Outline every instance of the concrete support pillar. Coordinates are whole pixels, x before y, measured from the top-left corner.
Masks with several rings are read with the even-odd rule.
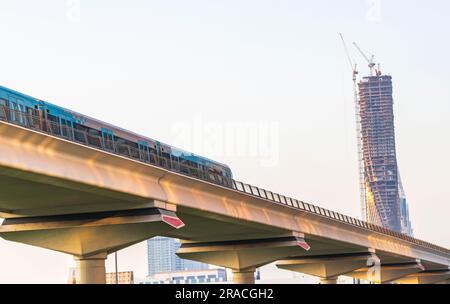
[[[337,284],[337,281],[338,277],[330,277],[326,278],[320,278],[320,284]]]
[[[373,269],[369,268],[362,268],[350,273],[346,274],[348,276],[361,279],[368,280],[375,283],[381,284],[390,283],[406,277],[410,275],[419,273],[425,270],[419,259],[414,262],[410,262],[394,264],[388,264],[374,265]]]
[[[255,273],[256,269],[254,268],[246,268],[248,269],[237,270],[233,270],[233,283],[236,284],[255,284]]]
[[[379,263],[379,259],[370,248],[367,252],[329,255],[296,257],[277,261],[276,266],[281,269],[289,270],[314,276],[319,277],[321,284],[337,284],[337,277],[377,262]]]
[[[298,255],[307,251],[310,247],[301,236],[297,234],[294,236],[286,236],[268,239],[244,240],[238,240],[215,242],[193,242],[183,241],[181,246],[176,253],[181,258],[206,263],[227,268],[233,270],[233,282],[236,284],[255,284],[255,272],[257,267],[268,264],[281,258],[285,258]]]
[[[92,256],[86,257],[73,257],[76,262],[76,284],[106,284],[106,278],[105,261],[107,257],[107,253],[103,253]]]
[[[0,227],[0,238],[66,253],[75,257],[76,264],[75,281],[79,284],[105,284],[105,262],[107,255],[121,249],[151,238],[157,235],[161,235],[176,229],[182,228],[184,224],[173,211],[155,208],[147,208],[122,211],[101,212],[77,214],[35,217],[31,218],[18,218],[6,219]]]
[[[450,270],[448,269],[443,269],[439,270],[435,270],[425,271],[419,273],[406,276],[397,280],[396,279],[396,283],[403,284],[431,284],[444,281],[450,278]]]

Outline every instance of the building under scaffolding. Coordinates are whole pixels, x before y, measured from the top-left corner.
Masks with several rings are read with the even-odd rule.
[[[411,223],[410,225],[406,198],[402,188],[397,164],[395,138],[393,109],[392,82],[392,77],[377,72],[377,76],[364,76],[358,85],[362,151],[364,170],[365,202],[366,219],[370,222],[406,234],[412,234]]]

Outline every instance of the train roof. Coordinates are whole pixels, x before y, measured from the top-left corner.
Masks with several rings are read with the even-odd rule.
[[[60,106],[31,96],[0,85],[0,89],[7,91],[25,98],[34,100],[38,102],[42,102],[61,109],[70,113],[76,114],[78,116],[84,117],[103,125],[108,128],[115,129],[121,132],[130,134],[136,137],[153,141],[156,141],[175,149],[186,154],[201,158],[210,162],[229,168],[229,166],[225,164],[208,158],[203,156],[197,155],[193,153],[171,145],[164,143],[143,135],[122,128],[103,121],[75,111]]]

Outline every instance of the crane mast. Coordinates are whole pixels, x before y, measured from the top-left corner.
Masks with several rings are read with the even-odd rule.
[[[366,203],[365,183],[364,178],[364,165],[363,161],[362,140],[361,129],[360,108],[358,96],[357,85],[357,78],[358,72],[356,63],[354,64],[349,52],[346,44],[342,34],[340,32],[340,37],[342,41],[344,49],[352,71],[353,88],[355,109],[356,132],[357,134],[357,150],[358,160],[359,182],[360,193],[361,215],[361,220],[367,220]]]

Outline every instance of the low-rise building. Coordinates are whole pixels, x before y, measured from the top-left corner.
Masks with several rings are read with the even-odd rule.
[[[184,271],[164,272],[160,273],[156,273],[152,276],[140,283],[144,284],[196,284],[209,283],[207,284],[216,283],[223,283],[227,282],[227,277],[226,270],[218,268],[216,269],[190,270]]]
[[[134,275],[133,271],[125,271],[123,272],[118,272],[118,283],[121,284],[134,284]],[[110,272],[112,273],[106,273],[106,284],[116,284],[116,273],[114,272]]]

